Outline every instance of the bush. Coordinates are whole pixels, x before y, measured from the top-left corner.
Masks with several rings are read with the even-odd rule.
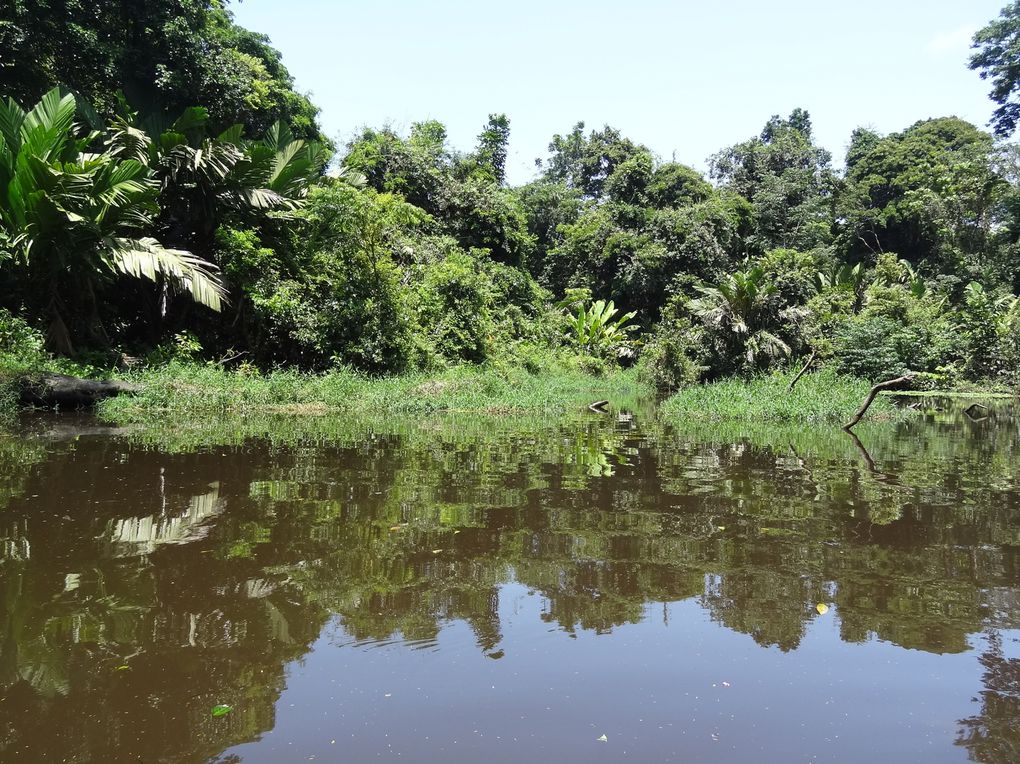
[[[895,337],[899,327],[892,319],[872,315],[871,317],[855,317],[847,321],[838,332],[834,342],[836,367],[840,373],[873,381],[890,379],[903,375],[907,370],[907,366],[900,354]]]
[[[45,336],[40,331],[32,327],[25,320],[0,307],[0,354],[11,361],[18,359],[28,362],[37,361],[44,357]]]
[[[402,283],[400,269],[387,257],[375,262],[362,251],[342,257],[327,252],[318,256],[320,276],[308,291],[308,299],[314,307],[311,313],[311,322],[302,327],[297,336],[304,339],[315,348],[318,356],[332,365],[346,365],[375,374],[405,372],[425,365],[427,355],[415,337],[413,324],[408,320],[407,303],[410,297]]]
[[[652,387],[661,395],[671,394],[698,381],[704,371],[704,349],[701,331],[686,318],[672,318],[661,323],[642,351],[637,370],[640,381]]]
[[[491,348],[492,324],[490,306],[492,298],[492,283],[477,260],[461,252],[453,252],[440,262],[426,268],[423,279],[416,292],[416,311],[419,324],[426,338],[440,355],[449,360],[482,363],[488,358]]]
[[[47,357],[43,349],[45,340],[42,332],[32,327],[24,320],[5,309],[0,308],[0,417],[9,414],[16,408],[18,398],[17,381],[19,376],[38,370],[46,364]]]
[[[927,292],[912,292],[908,286],[897,284],[889,286],[877,284],[867,289],[865,306],[860,314],[846,319],[837,330],[834,346],[837,367],[843,372],[875,381],[891,378],[909,371],[937,374],[953,367],[961,367],[967,356],[967,336],[959,330],[957,321],[947,307],[947,300],[938,294]]]

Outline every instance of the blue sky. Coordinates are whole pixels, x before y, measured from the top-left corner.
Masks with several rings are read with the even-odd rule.
[[[818,141],[841,159],[852,128],[863,124],[890,133],[927,117],[955,115],[983,126],[992,113],[987,84],[966,68],[971,34],[994,17],[1007,0],[773,0],[769,2],[658,0],[601,1],[371,0],[246,0],[229,4],[241,25],[269,35],[302,90],[312,94],[327,133],[344,141],[361,126],[390,124],[404,133],[415,120],[438,119],[447,125],[453,147],[468,150],[491,112],[506,112],[512,124],[508,179],[517,184],[533,177],[535,157],[544,157],[550,137],[584,119],[588,128],[610,124],[658,154],[704,169],[708,155],[758,133],[770,115],[802,107],[810,110]]]

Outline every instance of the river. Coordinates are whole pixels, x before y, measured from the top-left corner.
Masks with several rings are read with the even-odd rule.
[[[662,422],[653,412],[578,413],[564,417],[288,418],[178,422],[118,429],[79,415],[28,415],[0,434],[0,759],[21,762],[862,762],[1020,762],[1020,431],[1011,402],[967,415],[964,401],[927,401],[909,422],[861,425],[855,438],[833,427]]]

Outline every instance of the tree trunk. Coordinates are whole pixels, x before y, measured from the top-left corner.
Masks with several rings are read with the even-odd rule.
[[[899,386],[912,380],[914,375],[912,373],[890,380],[875,384],[870,390],[863,403],[850,422],[842,428],[848,431],[859,423],[877,396],[881,391]]]

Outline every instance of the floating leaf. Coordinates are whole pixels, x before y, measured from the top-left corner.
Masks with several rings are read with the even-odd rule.
[[[116,667],[115,670],[117,671],[121,671],[130,670],[130,666],[125,664],[126,665],[121,665]]]
[[[602,734],[598,739],[597,737],[597,741],[602,742],[607,742],[608,740],[606,734]]]
[[[823,603],[819,603],[816,607],[817,612],[822,615],[826,614],[829,609],[827,605]]]
[[[211,715],[214,717],[222,717],[228,715],[232,710],[232,706],[224,704],[218,704],[211,709]]]

